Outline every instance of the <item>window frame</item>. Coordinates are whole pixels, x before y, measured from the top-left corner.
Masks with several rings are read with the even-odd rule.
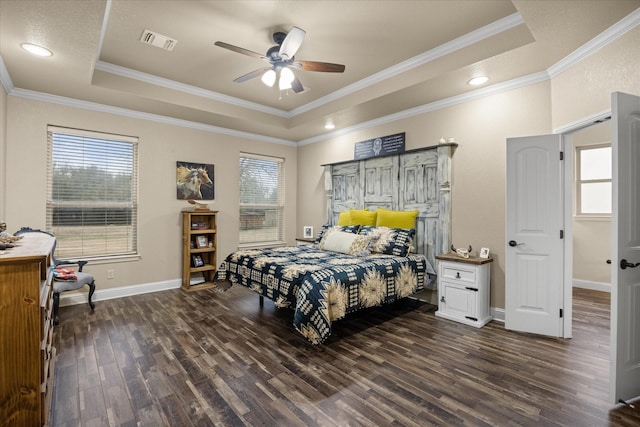
[[[239,168],[244,158],[248,159],[270,161],[277,163],[278,169],[278,184],[277,182],[278,198],[277,203],[273,204],[257,203],[242,203],[243,198],[241,177],[239,173],[239,206],[238,210],[239,216],[239,229],[238,227],[239,238],[238,247],[243,248],[260,247],[279,246],[284,244],[285,226],[285,159],[281,157],[264,155],[246,152],[239,152]],[[242,231],[242,226],[241,211],[244,209],[276,209],[278,212],[276,238],[273,240],[265,240],[243,241],[241,235]]]
[[[58,258],[75,259],[86,259],[94,262],[127,261],[139,259],[138,244],[138,214],[139,208],[138,193],[138,174],[139,168],[138,161],[139,141],[137,137],[80,129],[47,125],[47,181],[46,204],[46,230],[57,236],[56,254]],[[56,201],[54,195],[54,147],[55,135],[63,135],[70,139],[69,146],[73,143],[71,139],[86,137],[87,141],[77,141],[83,144],[84,148],[91,144],[106,148],[113,142],[129,144],[132,148],[124,170],[130,170],[130,188],[128,185],[120,187],[130,192],[126,201],[104,200],[93,200],[81,199],[77,201]],[[54,209],[58,206],[76,207],[82,210],[90,206],[107,209],[111,207],[120,209],[124,208],[129,211],[130,228],[120,240],[126,242],[126,250],[106,250],[99,253],[95,250],[87,252],[83,250],[65,253],[65,234],[61,229],[62,225],[54,224]],[[81,246],[85,248],[86,236],[85,230],[91,226],[90,222],[65,227],[76,227],[82,229]],[[102,226],[105,230],[104,242],[106,243],[111,225],[106,222]],[[96,154],[94,158],[100,159],[100,155]],[[106,166],[106,162],[97,166]],[[86,167],[87,163],[82,163],[82,167]]]
[[[581,162],[581,152],[590,150],[606,148],[612,148],[611,143],[599,143],[601,144],[584,145],[575,147],[575,174],[574,181],[575,197],[574,216],[577,218],[600,218],[604,219],[611,218],[612,214],[611,212],[605,213],[583,213],[581,209],[582,207],[582,184],[589,183],[607,183],[612,184],[612,177],[605,179],[595,179],[581,180],[581,171],[582,167]]]

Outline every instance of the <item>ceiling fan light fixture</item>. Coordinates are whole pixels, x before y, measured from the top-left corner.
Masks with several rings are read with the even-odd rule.
[[[489,78],[485,76],[478,76],[473,78],[467,82],[469,85],[476,86],[481,85],[485,83],[489,80]]]
[[[279,86],[280,90],[291,89],[292,87],[292,83],[295,77],[292,71],[292,70],[287,67],[285,67],[281,69],[280,73]]]
[[[49,57],[53,55],[53,53],[48,49],[42,46],[30,43],[23,43],[22,42],[21,47],[28,52],[34,55],[44,57]]]
[[[269,87],[273,87],[274,84],[276,79],[276,72],[272,69],[267,71],[262,75],[261,79],[264,84]]]

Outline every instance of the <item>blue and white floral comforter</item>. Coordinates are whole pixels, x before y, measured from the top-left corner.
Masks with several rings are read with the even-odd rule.
[[[376,254],[360,257],[333,252],[318,250],[311,246],[296,246],[265,249],[240,250],[229,255],[218,272],[218,280],[228,279],[232,284],[241,284],[274,301],[276,306],[295,308],[294,327],[313,344],[323,343],[330,335],[332,322],[360,309],[387,304],[408,296],[421,289],[429,283],[435,272],[425,257],[419,254],[411,254],[405,257]]]

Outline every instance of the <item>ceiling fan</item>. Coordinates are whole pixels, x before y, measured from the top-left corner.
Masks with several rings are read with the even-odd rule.
[[[265,55],[220,41],[216,41],[214,45],[268,62],[271,66],[258,69],[235,79],[234,82],[240,83],[259,76],[267,86],[273,86],[279,73],[279,88],[282,90],[291,88],[296,94],[301,92],[305,89],[291,69],[300,69],[306,71],[343,73],[346,65],[313,61],[295,61],[295,55],[302,44],[306,31],[294,26],[288,33],[278,32],[273,33],[273,40],[277,45],[269,48]]]

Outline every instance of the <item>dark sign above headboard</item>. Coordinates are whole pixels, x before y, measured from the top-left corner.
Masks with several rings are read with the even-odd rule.
[[[405,133],[404,132],[391,135],[389,135],[355,143],[354,150],[354,160],[360,160],[370,158],[403,153],[405,150]]]

